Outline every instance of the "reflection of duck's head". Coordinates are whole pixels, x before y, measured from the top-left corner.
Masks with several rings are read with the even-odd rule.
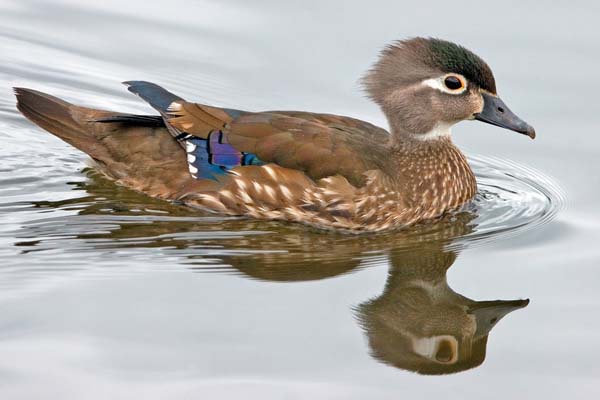
[[[498,321],[511,311],[525,307],[529,300],[497,301],[473,301],[454,292],[446,283],[446,271],[455,260],[455,253],[446,252],[435,246],[426,246],[417,251],[399,253],[392,256],[393,265],[383,295],[360,305],[357,310],[360,321],[367,334],[373,357],[400,368],[427,374],[439,374],[457,372],[481,365],[485,357],[488,334]]]

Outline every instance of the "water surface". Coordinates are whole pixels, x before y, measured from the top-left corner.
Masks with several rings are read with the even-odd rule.
[[[598,340],[599,282],[598,144],[595,116],[599,113],[597,72],[600,36],[597,26],[598,5],[581,2],[556,2],[543,8],[534,2],[505,2],[488,11],[467,2],[417,2],[357,4],[339,1],[313,2],[174,1],[168,5],[142,2],[12,1],[0,1],[0,267],[0,396],[9,399],[198,398],[480,398],[566,398],[599,396]],[[11,86],[32,87],[87,106],[134,112],[152,112],[119,83],[128,79],[152,80],[189,99],[242,109],[300,109],[351,115],[385,126],[381,113],[362,96],[356,81],[388,41],[414,35],[439,36],[467,45],[487,60],[494,70],[501,95],[510,107],[537,128],[536,141],[480,123],[463,123],[455,128],[454,139],[466,152],[478,178],[479,194],[466,208],[439,221],[400,232],[358,236],[324,233],[303,226],[211,216],[144,196],[111,183],[88,166],[86,156],[25,120],[15,109]]]

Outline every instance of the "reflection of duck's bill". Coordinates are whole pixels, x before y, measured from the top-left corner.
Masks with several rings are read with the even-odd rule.
[[[476,302],[468,308],[468,312],[472,313],[477,310],[488,309],[498,309],[503,308],[509,309],[509,312],[517,309],[526,307],[530,301],[529,299],[519,299],[517,300],[504,300],[484,301]]]
[[[475,316],[477,327],[475,337],[487,335],[494,325],[502,318],[511,312],[526,307],[529,303],[529,299],[521,299],[517,300],[505,300],[487,301],[475,302],[469,306],[467,312]]]
[[[486,92],[482,92],[482,96],[484,101],[484,106],[482,111],[474,115],[474,119],[484,122],[520,133],[528,136],[532,139],[536,137],[535,129],[513,113],[499,97],[495,95]]]

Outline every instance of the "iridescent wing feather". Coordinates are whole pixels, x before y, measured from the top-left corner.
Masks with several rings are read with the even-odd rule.
[[[239,152],[237,156],[241,165],[265,163],[274,163],[286,168],[300,170],[314,180],[336,175],[342,175],[355,185],[361,185],[365,178],[364,173],[369,170],[383,169],[385,165],[386,146],[389,140],[387,131],[366,122],[351,118],[334,115],[287,111],[280,111],[253,113],[240,113],[235,118],[220,109],[216,109],[227,116],[219,120],[223,124],[215,123],[213,108],[195,104],[177,102],[170,107],[167,122],[177,129],[199,138],[208,140],[209,146],[215,132],[219,132],[218,144],[228,145]],[[224,146],[220,153],[232,155]],[[243,160],[253,160],[244,164]]]
[[[314,180],[337,175],[344,177],[356,187],[365,183],[365,172],[372,170],[386,171],[387,145],[390,137],[387,131],[369,123],[352,118],[334,115],[291,111],[249,112],[220,108],[188,102],[152,83],[140,81],[127,82],[129,90],[143,98],[159,111],[172,135],[187,149],[190,173],[199,179],[217,179],[233,167],[274,163],[282,167],[301,171]]]

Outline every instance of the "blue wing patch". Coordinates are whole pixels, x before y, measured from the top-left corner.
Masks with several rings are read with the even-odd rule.
[[[209,134],[207,139],[198,138],[191,135],[185,138],[189,171],[192,176],[197,179],[211,179],[216,180],[218,175],[222,175],[232,168],[245,165],[263,165],[264,163],[253,154],[240,152],[226,142],[222,131],[214,131]]]

